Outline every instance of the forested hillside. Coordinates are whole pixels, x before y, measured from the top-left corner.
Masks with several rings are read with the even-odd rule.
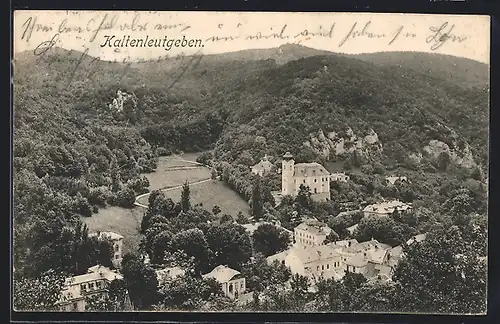
[[[135,196],[147,190],[148,182],[140,173],[155,170],[157,155],[173,152],[214,149],[212,159],[226,164],[224,179],[244,197],[249,198],[251,189],[248,167],[267,154],[275,158],[290,150],[298,161],[342,161],[347,167],[380,166],[386,169],[402,168],[435,172],[462,172],[481,181],[487,168],[488,108],[488,89],[462,87],[430,74],[423,74],[411,68],[381,65],[340,55],[314,56],[316,50],[285,46],[270,52],[245,51],[233,55],[177,58],[135,64],[102,62],[76,52],[54,49],[42,58],[24,52],[15,59],[14,110],[14,180],[15,270],[26,276],[35,276],[50,268],[79,272],[71,263],[89,264],[96,260],[66,259],[62,256],[85,244],[97,244],[85,241],[78,215],[91,216],[96,209],[107,205],[132,206]],[[101,258],[98,253],[88,258]]]
[[[484,170],[487,164],[488,112],[488,91],[476,89],[464,89],[435,78],[408,70],[394,67],[381,67],[359,60],[334,55],[311,57],[290,62],[284,65],[258,70],[250,77],[226,84],[222,91],[213,94],[210,101],[211,105],[219,104],[224,110],[232,112],[227,129],[217,147],[217,155],[230,162],[237,160],[240,155],[252,156],[258,159],[266,153],[275,156],[290,151],[301,160],[310,160],[318,157],[314,146],[321,147],[318,142],[326,142],[325,135],[337,145],[341,140],[345,143],[354,137],[362,138],[375,132],[382,147],[371,148],[362,146],[336,151],[330,146],[331,153],[322,157],[326,159],[348,159],[358,166],[380,160],[390,168],[400,165],[416,169],[431,166],[444,170],[452,164],[445,161],[456,161],[455,165],[471,167],[478,165]],[[447,157],[439,157],[441,152],[446,152]],[[449,147],[443,150],[434,146]],[[318,132],[323,133],[314,138]]]

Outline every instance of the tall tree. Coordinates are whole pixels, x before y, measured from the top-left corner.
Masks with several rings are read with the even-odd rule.
[[[255,250],[261,253],[266,257],[284,250],[287,248],[290,241],[290,236],[287,232],[280,228],[279,228],[272,224],[265,223],[258,226],[258,228],[254,232],[252,236]]]
[[[64,284],[65,277],[63,273],[58,273],[52,270],[50,270],[35,278],[14,278],[13,283],[13,306],[16,311],[53,311],[57,309],[57,302],[61,296],[61,290]]]
[[[158,290],[157,292],[158,283],[155,271],[151,268],[145,265],[142,260],[138,255],[128,253],[123,256],[122,265],[122,272],[130,295],[130,299],[134,306],[139,310],[147,310],[158,301]]]
[[[437,225],[428,232],[424,241],[411,244],[405,251],[406,256],[396,269],[394,280],[400,287],[396,300],[400,301],[399,310],[414,312],[459,313],[482,313],[486,311],[486,263],[479,259],[476,251],[463,239],[462,234],[458,226],[446,227],[442,225]]]
[[[314,203],[311,197],[310,187],[301,184],[299,188],[299,191],[295,199],[295,204],[296,202],[298,209],[299,214],[303,214],[309,211],[313,211]]]
[[[227,265],[238,270],[241,269],[242,265],[249,260],[252,254],[252,247],[251,240],[244,227],[238,224],[232,223],[222,223],[224,224],[210,223],[212,224],[207,224],[202,228],[210,248],[213,252],[215,265]]]
[[[254,182],[253,181],[252,194],[252,214],[254,218],[255,222],[256,221],[260,220],[264,212],[261,188],[261,181],[260,176],[256,176]]]
[[[186,181],[183,185],[181,195],[181,207],[183,212],[187,212],[191,207],[190,198],[190,190],[189,183]]]
[[[197,228],[193,228],[178,233],[173,237],[171,247],[171,252],[179,250],[184,252],[188,257],[194,258],[195,270],[199,274],[209,270],[211,265],[209,264],[211,251],[208,244],[204,234],[201,230]]]

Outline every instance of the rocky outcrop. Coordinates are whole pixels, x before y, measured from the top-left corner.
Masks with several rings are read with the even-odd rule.
[[[474,160],[472,153],[468,144],[465,145],[462,151],[458,149],[457,145],[453,145],[452,149],[448,144],[438,140],[430,140],[428,145],[427,145],[422,149],[423,155],[429,159],[433,163],[438,163],[438,158],[443,152],[447,153],[450,158],[451,163],[457,166],[465,168],[473,168],[477,166],[476,162]]]
[[[121,112],[123,111],[124,105],[126,103],[131,102],[134,109],[137,105],[137,99],[135,95],[133,94],[129,94],[120,90],[117,90],[116,96],[110,104],[108,105],[110,110]]]
[[[333,156],[340,156],[357,151],[357,153],[367,157],[380,153],[382,149],[382,145],[379,140],[377,135],[371,128],[368,136],[360,137],[355,134],[351,128],[348,128],[343,136],[336,132],[330,132],[326,134],[321,130],[310,135],[308,140],[304,142],[304,146],[310,149],[319,156],[325,159],[329,159]]]

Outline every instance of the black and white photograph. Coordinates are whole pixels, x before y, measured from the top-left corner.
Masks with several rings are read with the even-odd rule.
[[[490,16],[467,15],[283,12],[223,12],[45,11],[19,10],[14,13],[12,212],[12,306],[18,312],[165,312],[487,314],[490,70]]]

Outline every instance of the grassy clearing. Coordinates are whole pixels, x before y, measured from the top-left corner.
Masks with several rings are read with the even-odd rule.
[[[204,209],[211,211],[215,204],[221,208],[221,215],[225,213],[236,216],[239,211],[248,216],[250,211],[248,203],[236,193],[226,186],[223,182],[214,180],[195,185],[190,185],[190,195],[192,204],[202,204]],[[179,201],[180,199],[182,188],[176,188],[178,189],[168,190],[164,192],[166,197],[170,197],[175,201]]]
[[[211,170],[208,168],[200,166],[195,168],[191,168],[196,165],[179,159],[173,156],[166,157],[161,157],[158,162],[158,166],[155,172],[145,175],[150,183],[149,191],[182,185],[186,181],[191,183],[210,178],[211,176]],[[196,160],[195,154],[191,154],[188,156],[187,154],[182,156],[183,159],[194,161]],[[181,167],[190,167],[190,169],[183,170],[175,169]]]
[[[132,209],[126,209],[119,207],[109,207],[99,210],[99,212],[91,217],[82,217],[82,221],[88,226],[90,232],[101,231],[112,231],[124,236],[124,253],[137,250],[142,236],[139,232],[142,219],[145,209],[140,207],[136,207]]]
[[[182,160],[174,156],[160,157],[156,172],[145,175],[150,182],[150,190],[161,189],[180,186],[186,181],[193,184],[190,188],[191,194],[191,200],[193,204],[201,203],[205,209],[211,211],[214,205],[218,205],[222,211],[221,215],[225,213],[235,216],[240,211],[249,216],[249,206],[241,197],[220,181],[208,181],[198,185],[193,183],[210,178],[211,170],[203,166],[183,170],[175,169],[181,167],[192,167],[197,165]],[[142,236],[139,232],[141,222],[145,209],[141,207],[136,207],[132,209],[126,209],[118,207],[108,207],[101,210],[90,218],[82,218],[91,232],[100,231],[111,231],[124,235],[124,252],[137,250]],[[181,188],[164,191],[165,195],[176,201],[180,201]],[[180,156],[184,160],[195,161],[199,153],[191,153]],[[146,205],[148,201],[148,194],[138,201]]]

